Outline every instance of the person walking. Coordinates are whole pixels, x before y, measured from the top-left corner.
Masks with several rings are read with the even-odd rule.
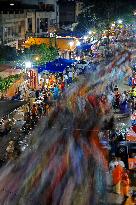
[[[121,194],[121,182],[123,170],[123,169],[118,163],[117,167],[116,165],[112,172],[113,186],[113,191],[117,194]]]
[[[71,70],[68,72],[68,81],[70,85],[72,82],[73,74]]]
[[[119,165],[123,168],[125,168],[125,164],[124,163],[119,156],[118,158],[117,156],[117,161]]]
[[[124,168],[124,171],[122,175],[121,184],[121,194],[123,195],[124,199],[125,202],[129,196],[130,186],[129,187],[130,183],[130,182],[128,174],[126,170]]]
[[[61,83],[61,87],[60,85],[61,89],[62,93],[63,92],[65,88],[65,84],[63,80]]]
[[[122,205],[136,205],[136,192],[135,191],[133,192],[131,197],[127,198],[127,200],[122,202]]]
[[[14,158],[15,145],[14,141],[10,141],[6,149],[7,155],[7,159],[9,160],[13,160]]]
[[[121,93],[117,92],[115,94],[115,109],[119,109],[120,101],[120,94]]]
[[[54,85],[53,96],[55,101],[56,100],[57,100],[59,96],[59,90],[57,86],[58,85]]]
[[[114,156],[112,156],[112,159],[109,164],[109,169],[111,173],[118,164],[117,158]]]

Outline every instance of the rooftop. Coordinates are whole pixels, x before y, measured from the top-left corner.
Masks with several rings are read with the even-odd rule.
[[[22,4],[21,2],[17,2],[13,3],[8,1],[2,1],[4,0],[0,1],[0,11],[7,10],[5,11],[10,10],[18,10],[33,9],[38,9],[38,6],[34,5]]]

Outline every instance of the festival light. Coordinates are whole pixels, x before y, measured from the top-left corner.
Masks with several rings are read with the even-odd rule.
[[[77,41],[76,45],[79,46],[81,45],[81,42],[79,41]]]
[[[88,36],[84,36],[84,40],[87,40],[88,38]]]
[[[112,23],[111,27],[115,27],[115,23]]]
[[[90,36],[92,33],[91,29],[88,33],[89,33]]]
[[[35,59],[37,62],[39,59],[38,55]]]
[[[120,18],[117,22],[118,24],[122,24],[123,22]]]
[[[32,67],[32,63],[30,61],[26,61],[25,64],[25,68],[27,69]]]
[[[74,43],[72,40],[69,44],[71,48],[74,44]]]

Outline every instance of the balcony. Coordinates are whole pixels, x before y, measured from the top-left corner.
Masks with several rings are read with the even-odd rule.
[[[15,22],[16,22],[20,21],[25,20],[25,14],[0,14],[0,21],[3,23],[8,22],[12,22],[10,23]]]

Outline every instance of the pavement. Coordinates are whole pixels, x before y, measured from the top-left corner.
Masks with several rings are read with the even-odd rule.
[[[123,197],[117,194],[113,193],[112,188],[112,186],[110,182],[111,182],[111,178],[109,173],[107,173],[107,181],[108,185],[107,196],[107,205],[121,205],[123,201]],[[115,124],[115,128],[120,126],[123,123],[127,125],[129,129],[130,125],[130,115],[122,114],[118,112],[114,112]],[[123,80],[125,81],[120,82],[118,86],[120,92],[121,92],[125,91],[130,90],[130,86],[128,86],[127,81],[128,80]],[[133,188],[131,185],[130,189],[131,191],[136,190],[136,187],[133,186]]]

